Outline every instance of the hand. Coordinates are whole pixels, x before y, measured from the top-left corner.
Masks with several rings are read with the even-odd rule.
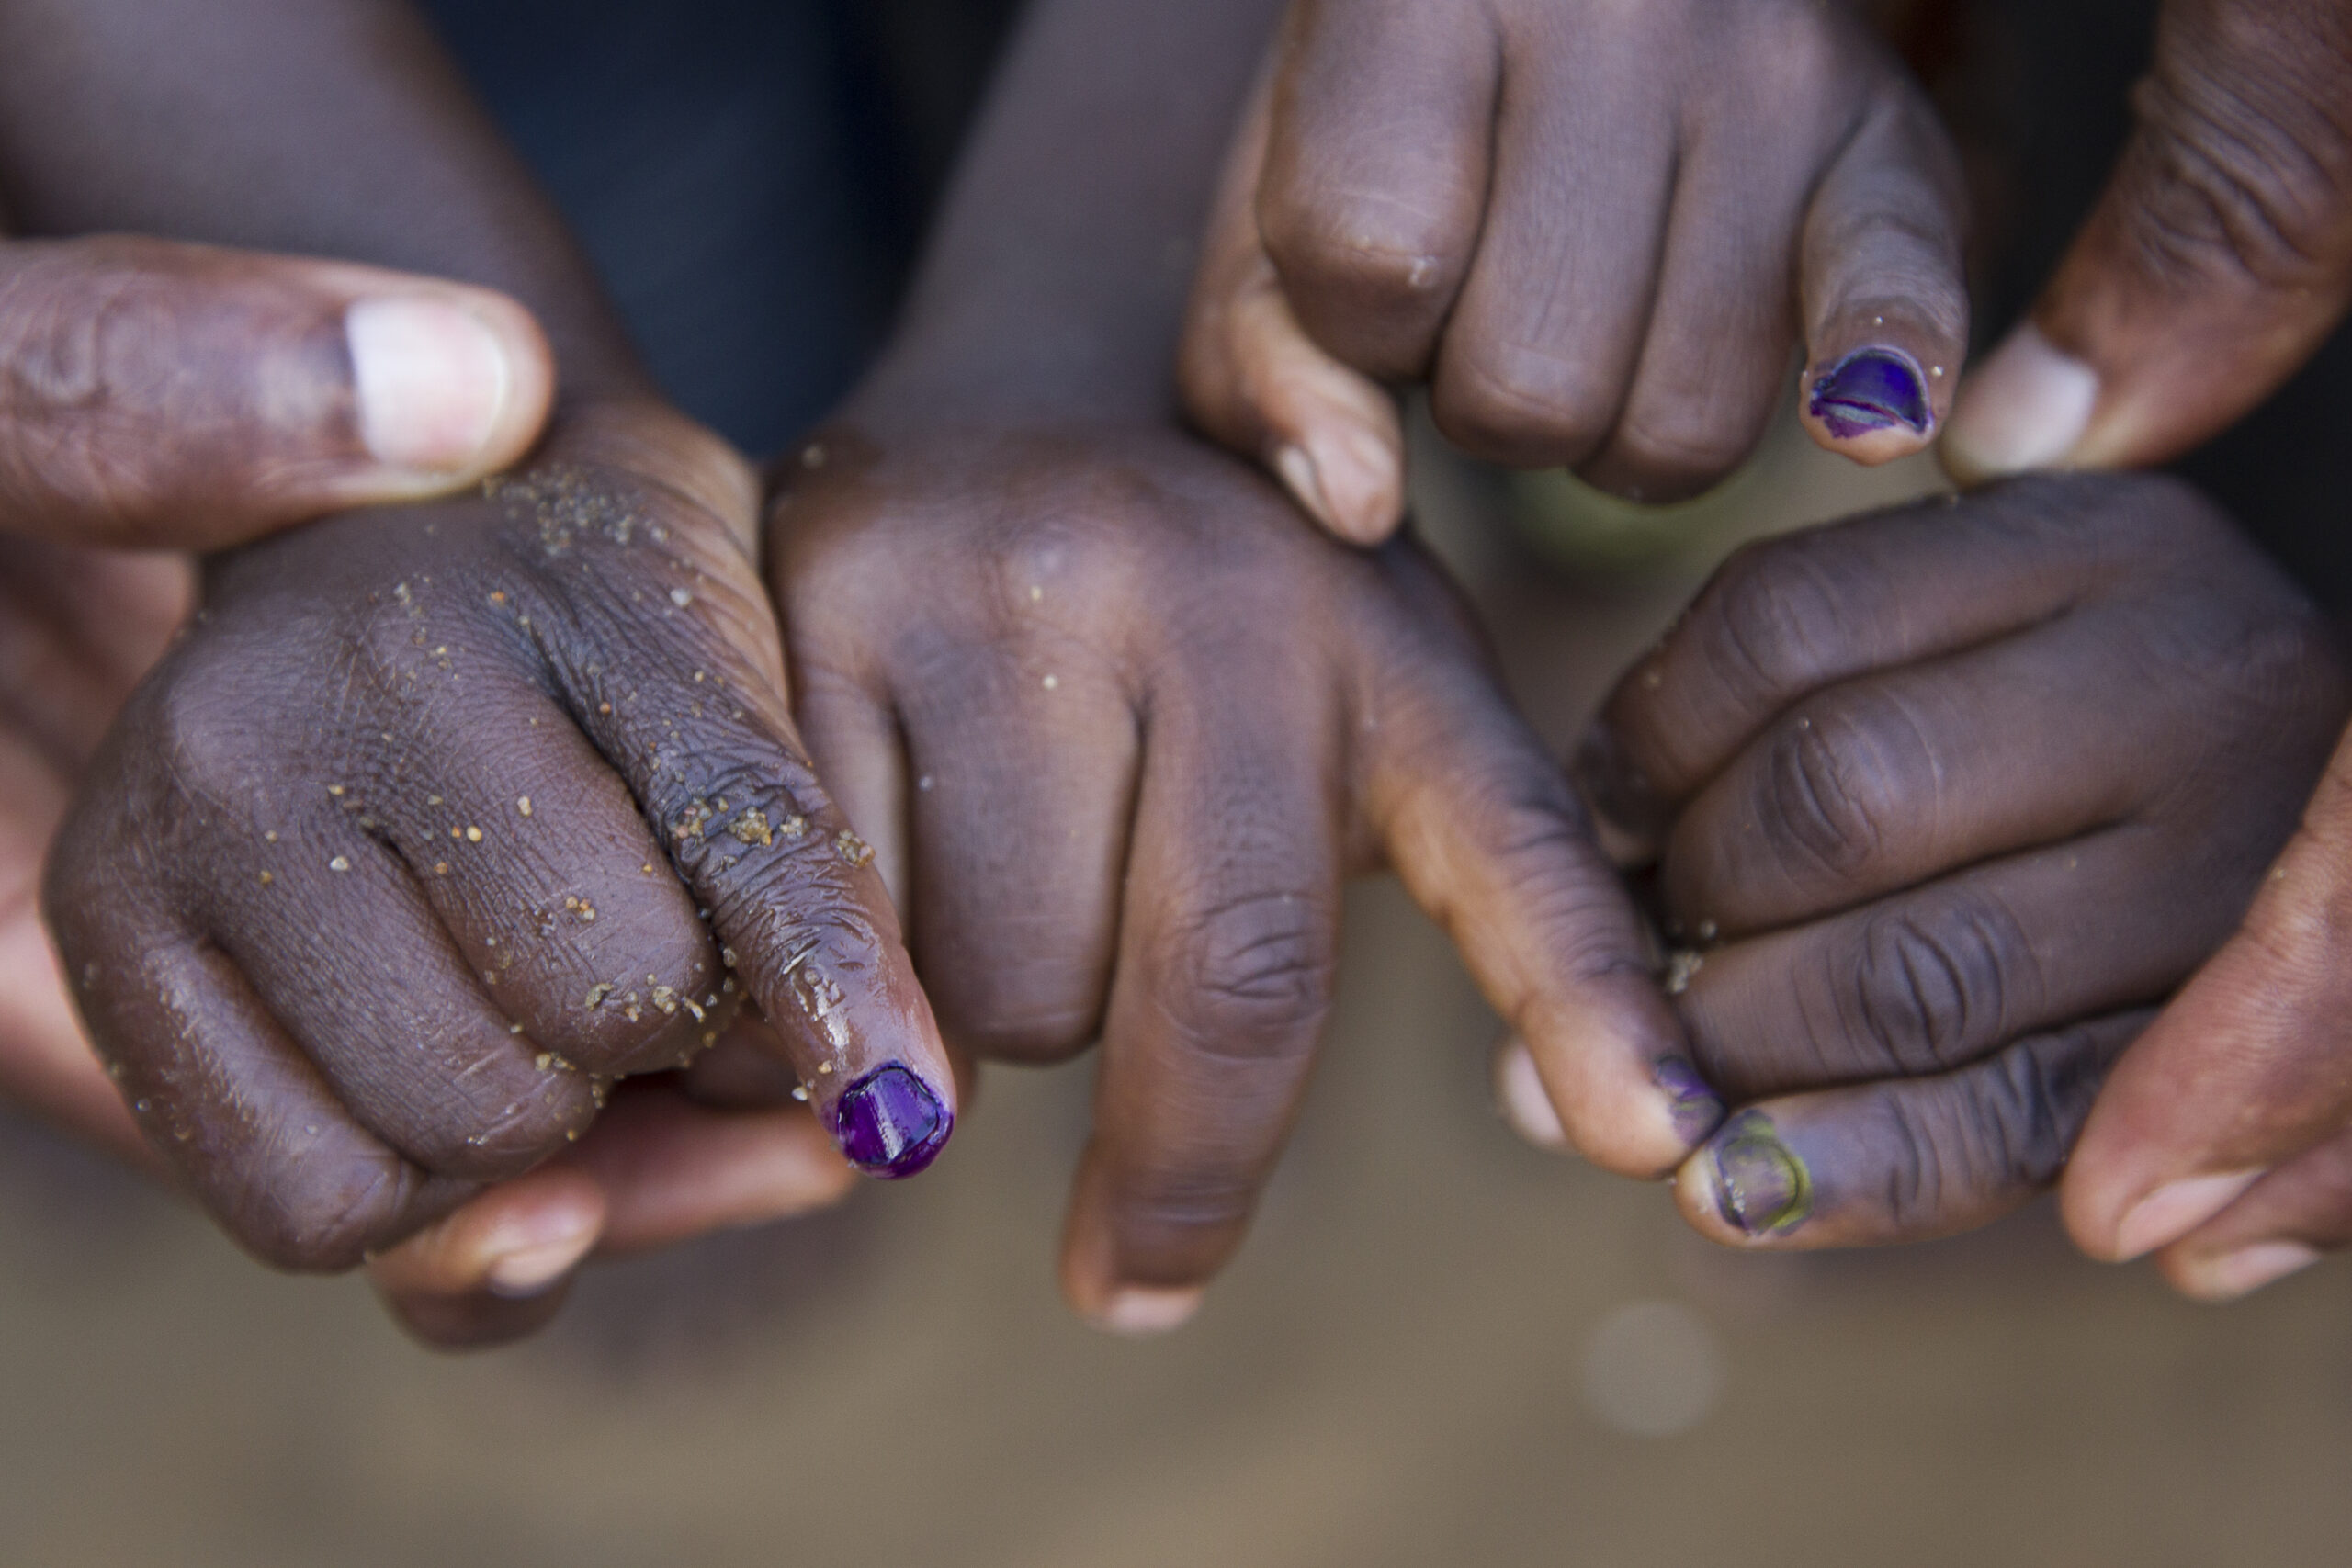
[[[133,701],[100,755],[51,868],[47,899],[91,1034],[154,1145],[234,1236],[268,1261],[298,1269],[346,1269],[442,1217],[486,1185],[532,1170],[586,1132],[615,1079],[678,1066],[715,1042],[745,991],[777,1027],[789,1076],[860,1165],[908,1174],[936,1154],[953,1123],[954,1088],[867,852],[808,773],[786,712],[780,647],[750,557],[756,494],[742,467],[709,436],[650,404],[598,404],[571,413],[534,468],[470,502],[344,515],[220,559],[209,573],[204,616]]]
[[[2016,482],[1957,502],[1934,502],[1752,546],[1722,570],[1683,620],[1616,690],[1582,765],[1596,808],[1638,854],[1656,854],[1660,898],[1688,954],[1679,1008],[1701,1069],[1738,1110],[1679,1173],[1678,1199],[1697,1228],[1725,1242],[1788,1248],[1934,1236],[1989,1221],[2056,1179],[2104,1074],[2163,998],[2225,938],[2289,832],[2352,695],[2320,617],[2272,566],[2193,491],[2168,479],[2091,478]],[[2144,1042],[2118,1071],[2185,1104],[2210,1103],[2181,1074],[2146,1080]]]
[[[1694,1077],[1643,955],[1639,928],[1561,775],[1498,693],[1475,633],[1443,576],[1410,541],[1360,554],[1317,536],[1250,469],[1159,423],[1038,419],[1022,426],[921,412],[871,391],[788,467],[772,517],[769,558],[810,751],[899,897],[920,967],[948,1040],[979,1056],[1046,1062],[1102,1042],[1094,1134],[1076,1185],[1061,1262],[1065,1293],[1098,1324],[1136,1333],[1174,1326],[1237,1247],[1298,1105],[1330,996],[1343,874],[1385,861],[1453,938],[1490,1000],[1521,1032],[1579,1149],[1611,1170],[1660,1176],[1713,1127],[1721,1108]]]
[[[2242,1295],[2304,1267],[2352,1239],[2352,1042],[2347,1042],[2343,936],[2352,879],[2352,741],[2338,748],[2294,838],[2271,868],[2241,926],[2174,1000],[2116,1070],[2094,1110],[2061,1191],[2064,1215],[2076,1241],[2093,1257],[2120,1261],[2154,1250],[2165,1274],[2186,1294],[2216,1301]]]
[[[2352,9],[2320,0],[2166,0],[2159,17],[2154,62],[2132,96],[2137,126],[2100,199],[2024,323],[1970,378],[1950,422],[1944,453],[1954,473],[1971,480],[2045,467],[2121,467],[2165,462],[2221,432],[2278,389],[2325,341],[2352,299]]]
[[[1189,410],[1203,427],[1240,453],[1263,459],[1324,525],[1360,544],[1385,538],[1403,515],[1402,445],[1396,412],[1382,384],[1427,380],[1438,427],[1476,457],[1519,467],[1571,466],[1602,487],[1652,502],[1692,495],[1727,475],[1762,435],[1801,330],[1808,355],[1804,417],[1817,441],[1867,463],[1918,451],[1932,438],[1965,352],[1968,317],[1960,252],[1964,206],[1956,158],[1919,90],[1842,5],[1788,0],[1658,0],[1640,5],[1521,0],[1295,0],[1265,89],[1233,152],[1194,293],[1181,370]]]

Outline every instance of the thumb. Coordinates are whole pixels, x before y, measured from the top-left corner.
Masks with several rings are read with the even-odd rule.
[[[2031,315],[1963,385],[1946,434],[1946,458],[1956,476],[1970,482],[2039,467],[2120,467],[2167,460],[2227,427],[2283,383],[2324,341],[2352,298],[2352,7],[2313,0],[2169,0],[2159,17],[2154,64],[2134,93],[2136,129],[2105,191]]]
[[[2352,1016],[2352,974],[2342,962],[2342,937],[2352,919],[2352,740],[2340,747],[2299,831],[2274,866],[2238,932],[2210,959],[2118,1064],[2093,1109],[2062,1186],[2062,1212],[2076,1243],[2094,1258],[2121,1261],[2169,1245],[2214,1217],[2263,1175],[2335,1136],[2352,1116],[2352,1074],[2347,1074],[2346,1019]]]
[[[523,455],[545,421],[555,384],[551,350],[529,313],[502,294],[362,266],[126,237],[0,244],[0,529],[85,543],[200,549],[229,545],[331,510],[420,498],[469,486]]]

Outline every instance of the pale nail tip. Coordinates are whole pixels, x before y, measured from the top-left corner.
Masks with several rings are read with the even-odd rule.
[[[455,304],[430,298],[396,298],[359,300],[346,310],[345,321],[359,434],[371,457],[389,468],[424,472],[459,472],[479,461],[496,434],[512,392],[513,369],[503,344],[486,323]]]
[[[1314,461],[1302,447],[1287,444],[1274,454],[1272,466],[1295,502],[1326,528],[1337,528],[1338,525],[1322,488]]]
[[[2227,1207],[2262,1174],[2256,1170],[2185,1179],[2164,1186],[2146,1195],[2123,1214],[2116,1228],[2114,1260],[2130,1261],[2179,1239]]]
[[[2212,1260],[2193,1270],[2188,1282],[2190,1292],[2199,1300],[2220,1303],[2236,1300],[2315,1264],[2322,1256],[2317,1250],[2301,1242],[2277,1241],[2254,1244]]]
[[[2063,465],[2087,430],[2099,390],[2097,374],[2089,366],[2056,350],[2030,324],[1996,350],[1969,379],[1945,428],[1946,459],[1955,473],[1980,479]]]
[[[485,1286],[492,1294],[510,1299],[524,1299],[544,1293],[574,1268],[586,1254],[594,1241],[593,1235],[583,1235],[509,1253],[493,1263],[485,1275]]]
[[[1526,1045],[1515,1042],[1499,1052],[1495,1071],[1497,1112],[1511,1131],[1527,1143],[1552,1152],[1569,1152],[1571,1145],[1564,1126],[1549,1099]]]
[[[1093,1319],[1096,1325],[1111,1333],[1132,1337],[1149,1337],[1170,1333],[1193,1318],[1204,1296],[1202,1290],[1128,1287],[1114,1291]]]

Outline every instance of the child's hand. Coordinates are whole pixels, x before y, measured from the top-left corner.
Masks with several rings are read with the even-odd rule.
[[[1580,1150],[1610,1169],[1662,1175],[1713,1127],[1722,1108],[1695,1078],[1645,960],[1639,926],[1561,773],[1507,705],[1446,580],[1408,541],[1358,554],[1317,536],[1250,469],[1163,425],[1037,419],[1024,428],[938,418],[844,423],[792,459],[772,517],[770,559],[812,757],[876,850],[948,1040],[980,1055],[1047,1062],[1103,1042],[1096,1124],[1069,1217],[1062,1277],[1072,1303],[1106,1326],[1139,1331],[1174,1326],[1237,1247],[1297,1108],[1330,998],[1343,877],[1385,861],[1454,939],[1488,998],[1521,1031]]]
[[[2056,1178],[2106,1071],[2156,1004],[2228,935],[2295,822],[2352,695],[2324,624],[2289,582],[2190,490],[2162,479],[2020,481],[1955,503],[1936,502],[1759,544],[1737,556],[1613,695],[1583,767],[1597,811],[1657,858],[1659,890],[1679,942],[1695,950],[1678,1004],[1702,1069],[1737,1110],[1679,1179],[1685,1214],[1719,1240],[1788,1247],[1849,1246],[1932,1235],[1984,1223]]]
[[[1689,496],[1727,475],[1762,434],[1801,333],[1806,353],[1804,417],[1817,441],[1869,463],[1920,450],[1947,410],[1965,349],[1968,318],[1960,253],[1963,202],[1955,157],[1917,85],[1836,0],[1296,0],[1263,91],[1232,156],[1194,293],[1181,372],[1191,413],[1216,437],[1269,465],[1325,525],[1358,543],[1384,538],[1402,516],[1401,435],[1385,384],[1427,380],[1438,426],[1474,455],[1514,466],[1571,466],[1604,487],[1652,502]]]
[[[587,1130],[612,1080],[691,1062],[749,996],[780,1029],[791,1068],[853,1160],[882,1174],[910,1174],[935,1155],[953,1122],[953,1085],[868,851],[809,774],[789,722],[775,624],[752,561],[756,495],[743,466],[709,436],[650,404],[603,403],[569,416],[537,466],[473,500],[344,515],[215,561],[198,625],[135,697],[99,757],[52,862],[46,900],[94,1040],[151,1140],[233,1235],[262,1257],[289,1268],[345,1269],[447,1213],[481,1186],[531,1168]]]

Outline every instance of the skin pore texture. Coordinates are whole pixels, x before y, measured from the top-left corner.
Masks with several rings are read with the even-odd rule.
[[[534,312],[561,360],[565,389],[546,441],[520,471],[461,500],[347,513],[207,562],[199,615],[99,750],[51,864],[47,899],[85,1020],[150,1142],[236,1238],[276,1264],[339,1269],[384,1253],[377,1273],[411,1326],[445,1343],[505,1337],[545,1320],[581,1255],[795,1212],[841,1190],[821,1124],[900,1175],[934,1155],[953,1118],[956,1087],[869,851],[809,772],[787,711],[782,649],[753,558],[758,491],[741,459],[653,399],[577,253],[409,13],[385,3],[101,4],[12,6],[0,26],[10,212],[37,233],[129,231],[412,267],[499,289]]]
[[[1437,427],[1472,456],[1514,467],[1566,467],[1628,498],[1670,502],[1714,485],[1752,451],[1784,391],[1792,347],[1804,347],[1800,413],[1815,440],[1860,462],[1878,463],[1924,449],[1949,410],[1968,336],[1961,251],[1965,207],[1957,157],[1919,87],[1843,0],[1295,0],[1228,163],[1190,311],[1181,367],[1188,411],[1206,432],[1278,475],[1306,511],[1347,540],[1375,543],[1403,518],[1403,443],[1394,389],[1425,384]]]

